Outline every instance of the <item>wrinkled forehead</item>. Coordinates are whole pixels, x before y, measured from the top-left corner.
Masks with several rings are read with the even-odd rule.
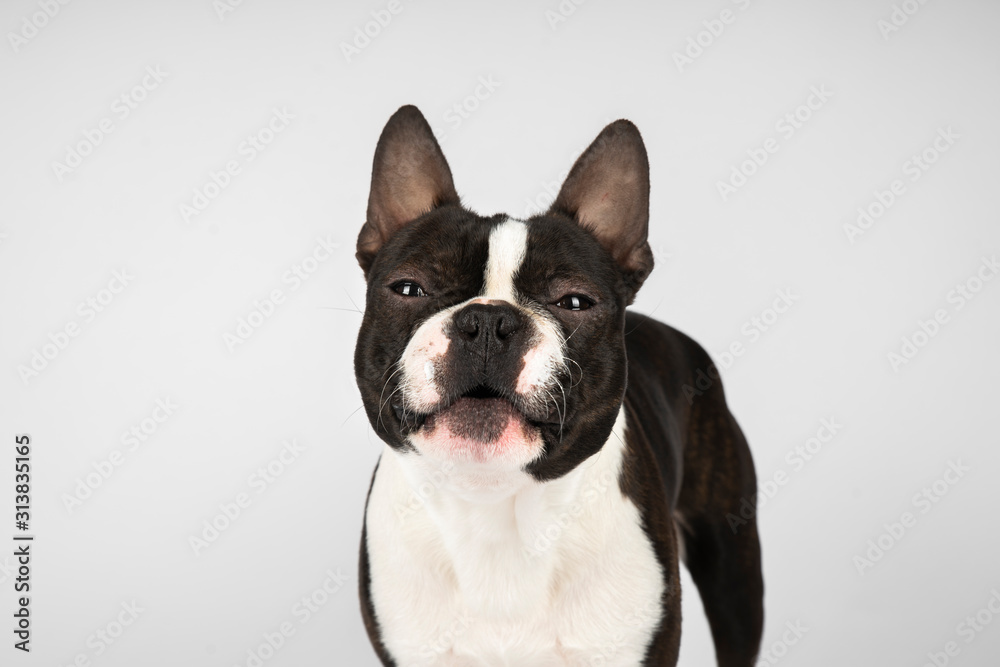
[[[596,290],[612,289],[616,278],[611,258],[592,236],[573,222],[557,216],[538,216],[524,221],[504,214],[485,217],[460,209],[437,211],[410,225],[395,236],[380,254],[376,272],[392,278],[408,277],[421,278],[437,285],[461,285],[494,298],[514,301],[518,294],[535,292],[544,284],[562,279],[590,283]]]
[[[373,268],[373,273],[385,277],[401,277],[394,275],[400,273],[436,282],[467,280],[477,274],[481,283],[483,269],[489,254],[489,239],[492,229],[505,220],[505,216],[482,217],[461,208],[438,209],[401,229],[386,245],[379,254]]]
[[[617,289],[621,279],[613,259],[592,234],[582,228],[575,222],[564,217],[543,215],[531,218],[524,222],[527,226],[526,250],[517,273],[516,284],[530,291],[555,283],[565,284],[568,289],[571,285],[609,294]]]

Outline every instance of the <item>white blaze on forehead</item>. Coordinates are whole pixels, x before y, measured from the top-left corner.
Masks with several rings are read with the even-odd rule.
[[[514,276],[520,267],[526,254],[528,230],[525,222],[509,218],[492,230],[489,238],[488,257],[485,274],[485,298],[502,300],[515,303],[513,280]]]
[[[503,300],[516,305],[514,277],[524,261],[527,250],[528,228],[524,221],[509,218],[492,230],[489,240],[488,257],[485,276],[485,292],[480,301]],[[537,311],[519,306],[520,311],[533,323],[532,334],[541,334],[523,357],[524,366],[519,375],[515,391],[520,394],[526,395],[545,390],[551,386],[563,356],[563,340],[552,317]]]

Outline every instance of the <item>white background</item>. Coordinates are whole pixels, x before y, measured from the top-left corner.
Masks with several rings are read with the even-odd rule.
[[[1000,250],[997,214],[1000,6],[988,1],[908,2],[912,16],[890,33],[893,1],[587,2],[579,6],[551,2],[408,2],[359,54],[342,51],[387,3],[245,2],[228,13],[207,0],[166,3],[78,0],[46,18],[36,1],[6,0],[0,9],[0,355],[0,541],[13,545],[13,436],[32,437],[32,653],[13,650],[13,546],[0,549],[0,665],[138,665],[247,665],[265,635],[289,620],[296,629],[266,666],[377,665],[358,612],[356,567],[363,503],[379,446],[360,408],[351,362],[365,289],[352,247],[364,217],[373,148],[384,122],[401,104],[416,103],[437,129],[465,203],[479,212],[524,215],[531,199],[545,204],[578,153],[610,119],[628,116],[643,132],[652,165],[651,239],[658,265],[634,306],[691,334],[717,358],[735,341],[746,350],[723,371],[730,404],[751,442],[760,481],[784,479],[760,511],[766,582],[766,647],[786,665],[922,665],[955,640],[954,666],[994,666],[1000,653],[1000,618],[970,636],[958,627],[999,592],[997,398],[1000,280],[987,281],[959,310],[954,291]],[[686,573],[681,665],[713,664],[707,625]],[[197,555],[188,540],[241,492],[252,500],[230,526]],[[230,350],[224,338],[275,288],[286,299],[248,339]],[[770,137],[779,149],[724,201],[717,186]],[[896,179],[906,190],[852,243],[844,229]],[[259,493],[249,478],[292,438],[304,451]],[[312,253],[320,236],[340,245],[297,290],[282,275]],[[889,357],[940,308],[948,318],[906,363],[893,368]],[[843,427],[800,469],[785,458],[831,418]],[[239,145],[268,126],[275,107],[295,117],[251,162]],[[907,510],[916,520],[870,568],[856,561]],[[948,127],[957,138],[915,182],[903,169]],[[241,169],[197,216],[180,214],[231,159]],[[167,398],[179,407],[132,451],[121,440]],[[329,571],[345,581],[304,624],[292,606],[323,586]],[[932,505],[912,500],[956,462],[969,469]],[[94,639],[133,600],[144,610],[109,647]],[[81,502],[66,506],[76,489],[118,449],[121,463]],[[796,300],[775,322],[767,311],[781,289]],[[818,109],[801,109],[814,86],[832,94]],[[786,622],[809,628],[794,645],[782,645]],[[701,32],[702,52],[686,64],[675,60]],[[734,19],[715,37],[705,25],[724,10]],[[804,120],[790,137],[775,124],[797,111]],[[57,165],[82,144],[85,155],[68,174]],[[133,277],[119,293],[102,292],[122,269]],[[156,87],[140,90],[148,67],[165,73]],[[113,130],[86,146],[105,117]],[[754,316],[772,322],[751,341]],[[86,299],[106,301],[89,320]],[[123,118],[121,96],[139,103]],[[59,336],[71,322],[80,327],[76,337]]]

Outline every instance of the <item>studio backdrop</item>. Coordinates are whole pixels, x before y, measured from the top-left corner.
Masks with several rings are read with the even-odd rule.
[[[355,381],[353,356],[366,295],[354,248],[365,216],[375,144],[386,120],[403,104],[416,104],[427,118],[451,166],[462,202],[479,213],[526,218],[547,210],[576,157],[608,122],[627,117],[643,133],[651,168],[650,241],[656,265],[632,308],[683,330],[709,350],[719,371],[686,387],[692,399],[720,380],[755,457],[759,491],[729,521],[758,517],[763,551],[766,623],[760,665],[990,667],[1000,660],[999,436],[1000,232],[996,194],[1000,171],[1000,4],[984,0],[622,2],[569,0],[530,2],[184,0],[180,2],[6,0],[0,8],[0,561],[0,664],[7,666],[373,667],[378,664],[363,627],[358,599],[358,549],[367,490],[382,444],[367,419]],[[684,571],[681,666],[715,664],[708,626],[691,579]],[[613,664],[614,645],[595,654],[591,665]]]

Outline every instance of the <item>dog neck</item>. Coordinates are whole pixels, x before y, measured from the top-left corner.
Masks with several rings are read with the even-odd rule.
[[[551,593],[554,574],[569,556],[580,557],[583,550],[598,552],[613,536],[614,512],[609,510],[622,502],[618,481],[624,454],[625,421],[622,409],[604,448],[571,472],[555,480],[540,483],[523,471],[503,471],[466,463],[442,464],[412,453],[400,453],[387,446],[379,465],[379,475],[392,489],[400,546],[417,553],[435,554],[451,566],[456,585],[471,612],[507,615],[529,610]],[[497,597],[497,590],[510,593]]]

